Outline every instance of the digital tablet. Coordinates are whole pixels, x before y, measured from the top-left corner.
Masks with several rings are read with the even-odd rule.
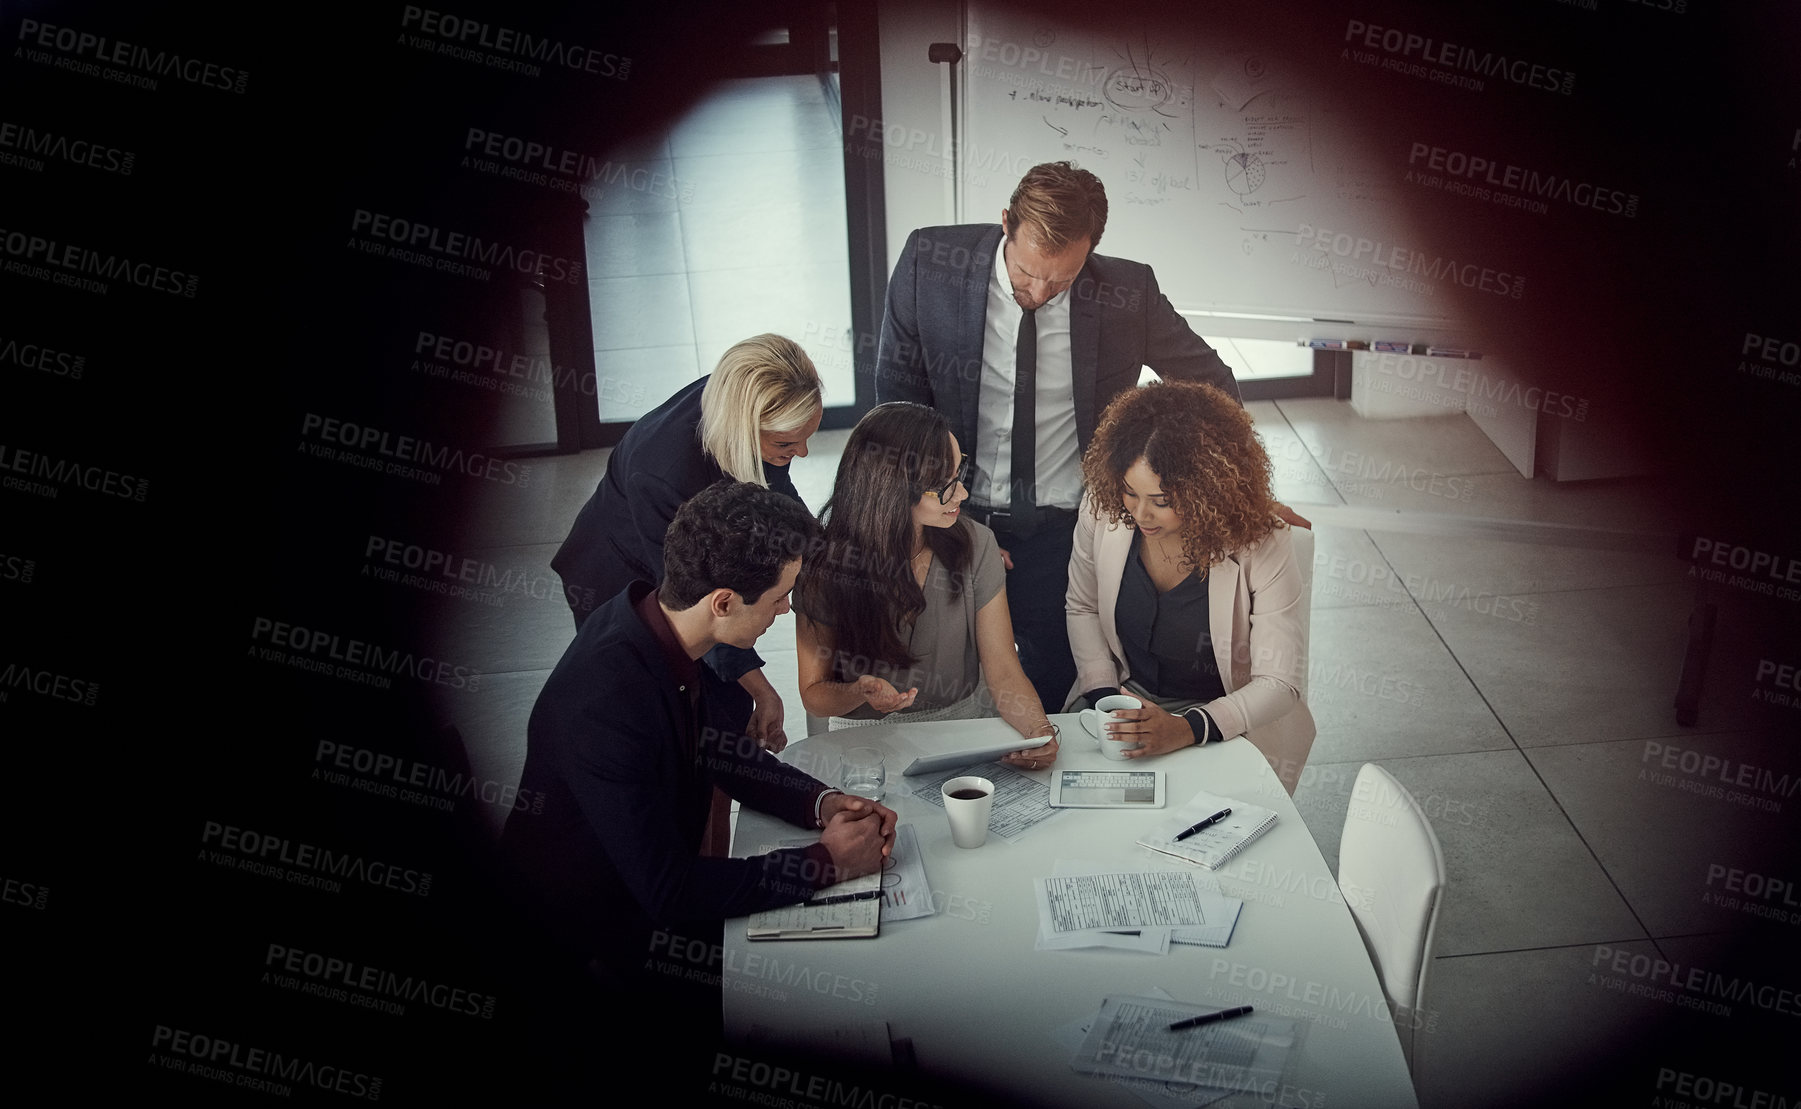
[[[1165,802],[1165,775],[1163,771],[1127,769],[1113,770],[1059,770],[1051,773],[1051,807],[1104,808],[1162,808]]]
[[[1044,745],[1051,737],[1021,738],[1016,736],[1006,741],[918,757],[902,772],[904,776],[914,776],[958,768],[977,763],[991,761],[1012,752],[1030,749]]]

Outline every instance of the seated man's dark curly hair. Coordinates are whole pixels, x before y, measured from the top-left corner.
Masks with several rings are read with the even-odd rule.
[[[668,608],[678,611],[689,609],[717,588],[729,588],[753,605],[778,582],[784,565],[815,553],[820,541],[820,525],[797,500],[752,483],[722,480],[692,497],[680,508],[665,535],[662,600]]]

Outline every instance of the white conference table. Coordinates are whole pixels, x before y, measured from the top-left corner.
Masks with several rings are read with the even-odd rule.
[[[921,724],[887,724],[817,735],[790,745],[781,758],[835,785],[838,751],[862,744],[884,748],[889,779],[885,803],[915,828],[938,914],[883,925],[876,939],[748,942],[743,917],[725,923],[724,1023],[728,1039],[744,1039],[754,1026],[769,1044],[821,1049],[857,1026],[885,1020],[894,1039],[910,1038],[920,1071],[938,1078],[1007,1090],[1024,1102],[1043,1105],[1140,1106],[1146,1104],[1124,1086],[1075,1072],[1057,1032],[1096,1013],[1106,995],[1148,995],[1159,987],[1177,1000],[1217,1006],[1251,1003],[1259,1013],[1297,1018],[1305,1037],[1289,1058],[1281,1089],[1235,1093],[1215,1106],[1417,1107],[1401,1046],[1359,931],[1311,835],[1262,755],[1242,738],[1129,765],[1166,771],[1169,786],[1164,810],[1063,810],[1010,843],[993,835],[978,850],[955,847],[942,809],[913,797],[900,771],[916,756],[1011,734],[999,719]],[[1033,877],[1048,877],[1056,859],[1120,863],[1122,867],[1187,865],[1135,845],[1135,837],[1201,789],[1277,810],[1278,822],[1214,875],[1224,893],[1246,901],[1227,947],[1173,945],[1167,955],[1105,950],[1038,951]],[[802,832],[764,814],[743,810],[736,825],[732,853],[743,856]],[[1074,715],[1058,715],[1063,738],[1060,769],[1112,769]],[[1027,774],[1048,783],[1050,769]]]

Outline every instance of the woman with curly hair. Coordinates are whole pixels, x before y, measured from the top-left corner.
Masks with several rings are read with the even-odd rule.
[[[1105,409],[1082,463],[1088,493],[1076,526],[1066,607],[1069,633],[1078,673],[1076,687],[1090,704],[1108,694],[1125,693],[1145,702],[1142,709],[1116,711],[1106,726],[1109,740],[1140,743],[1124,757],[1139,758],[1244,735],[1262,751],[1291,794],[1315,736],[1315,725],[1299,691],[1306,663],[1299,619],[1303,596],[1289,532],[1270,493],[1270,464],[1245,410],[1212,385],[1166,381],[1123,392]]]
[[[1027,770],[1049,767],[1058,753],[1055,731],[1019,662],[1006,598],[1002,559],[991,529],[960,514],[966,497],[964,456],[943,415],[910,401],[875,406],[856,426],[844,450],[831,498],[824,509],[826,553],[806,559],[794,593],[801,695],[809,713],[833,717],[834,727],[878,722],[892,715],[912,721],[1002,716],[1023,738],[1047,737],[1044,745],[1007,756],[1008,764]]]

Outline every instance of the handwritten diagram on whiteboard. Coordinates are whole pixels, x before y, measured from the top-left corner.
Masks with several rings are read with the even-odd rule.
[[[1098,175],[1108,189],[1110,215],[1101,251],[1153,264],[1166,294],[1181,309],[1369,320],[1443,320],[1451,290],[1391,263],[1416,258],[1428,245],[1409,225],[1388,167],[1372,164],[1340,117],[1288,62],[1227,40],[1209,41],[1191,26],[1072,31],[1028,13],[983,10],[971,5],[962,68],[963,153],[977,156],[993,172],[962,175],[964,209],[971,219],[987,219],[1004,207],[1021,172],[1040,161],[1070,160]]]

